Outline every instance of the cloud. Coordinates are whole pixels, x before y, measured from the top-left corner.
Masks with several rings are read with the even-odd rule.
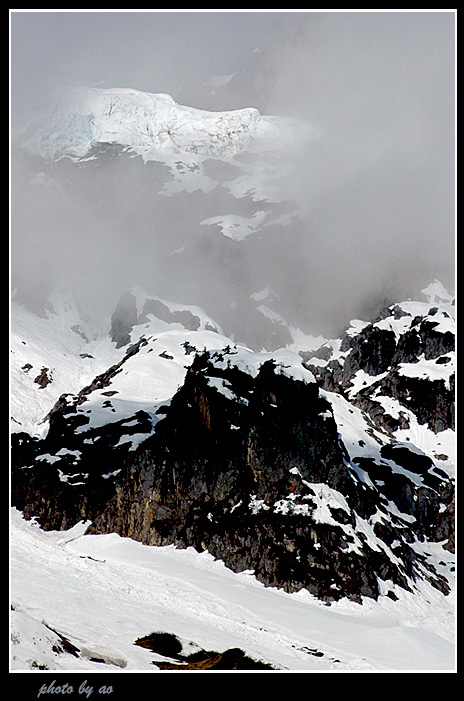
[[[345,294],[350,285],[361,287],[363,277],[367,286],[380,279],[384,282],[399,276],[419,279],[433,269],[451,279],[454,268],[454,191],[455,113],[454,94],[455,18],[452,12],[394,12],[308,13],[304,16],[288,17],[286,40],[276,44],[268,71],[268,108],[272,113],[289,115],[308,121],[320,135],[301,154],[294,166],[294,177],[287,180],[288,189],[306,198],[315,226],[307,244],[320,252],[321,265],[328,265],[345,284]]]
[[[390,288],[401,291],[430,277],[441,277],[446,285],[453,281],[455,229],[454,215],[455,17],[453,12],[116,12],[12,12],[11,56],[13,132],[36,116],[55,99],[57,90],[72,83],[170,93],[176,101],[198,108],[217,110],[256,107],[264,114],[287,116],[307,122],[318,136],[289,157],[281,184],[281,196],[305,202],[310,218],[299,227],[293,267],[300,270],[301,294],[296,303],[319,323],[355,312]],[[138,177],[133,171],[118,172],[118,186],[99,184],[99,192],[88,192],[88,203],[48,193],[45,198],[24,199],[20,162],[12,193],[12,270],[16,279],[43,286],[56,278],[86,278],[90,297],[112,298],[116,290],[142,277],[163,276],[149,238],[154,226],[176,231],[175,212],[161,207],[156,223],[147,221],[148,212],[134,210],[134,198],[120,198],[120,192],[137,193]],[[122,212],[121,221],[133,221],[131,238],[113,227],[102,203]],[[220,200],[210,213],[192,205],[191,214],[202,218],[223,214]],[[292,257],[289,251],[286,270],[270,269],[271,277],[283,273],[293,283]],[[212,92],[206,83],[216,76],[235,76]],[[179,230],[188,231],[187,210],[179,213]],[[247,275],[253,275],[253,264],[263,266],[259,258],[247,262]],[[269,255],[269,262],[277,266],[282,257]]]

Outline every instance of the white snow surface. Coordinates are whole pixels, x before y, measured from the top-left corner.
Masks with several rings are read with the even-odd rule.
[[[52,309],[43,316],[38,316],[13,300],[11,306],[10,339],[10,404],[12,432],[25,431],[32,435],[43,436],[48,429],[48,423],[43,423],[43,419],[63,393],[77,392],[91,382],[93,378],[121,359],[125,350],[117,350],[107,334],[108,329],[89,329],[73,300],[58,294],[53,300]],[[40,387],[35,381],[45,367],[51,382],[44,387]]]
[[[425,288],[421,290],[422,293],[427,299],[430,303],[451,303],[453,299],[454,295],[449,292],[444,286],[441,282],[435,279]]]
[[[263,364],[270,361],[274,363],[277,373],[284,375],[293,379],[307,383],[313,383],[316,381],[313,373],[303,366],[302,359],[297,352],[286,348],[281,348],[271,352],[258,352],[250,350],[246,347],[237,345],[227,353],[222,361],[215,361],[215,366],[225,368],[229,364],[250,375],[256,377]]]
[[[238,646],[250,656],[268,663],[278,670],[324,672],[453,671],[455,667],[455,638],[452,594],[446,597],[425,583],[420,584],[421,591],[410,593],[398,591],[399,602],[382,596],[378,602],[366,599],[362,605],[345,601],[326,606],[304,591],[292,594],[263,586],[248,572],[234,574],[207,553],[164,547],[147,546],[115,535],[84,535],[86,524],[82,523],[67,532],[44,532],[33,522],[27,522],[13,508],[10,533],[11,553],[11,671],[36,669],[40,666],[59,671],[117,672],[158,671],[152,664],[158,657],[149,651],[134,645],[135,640],[156,631],[170,632],[178,636],[183,644],[221,651]],[[59,639],[62,635],[80,650],[78,657],[52,649]],[[434,556],[434,546],[429,544],[425,547]],[[437,557],[443,557],[443,551],[437,546]]]
[[[161,93],[154,94],[129,88],[100,88],[78,87],[66,92],[60,102],[23,145],[27,150],[53,160],[65,156],[79,158],[86,157],[95,145],[105,143],[116,144],[140,151],[148,160],[175,153],[190,153],[212,156],[226,156],[246,150],[260,149],[279,142],[286,143],[293,140],[296,129],[300,138],[309,132],[307,125],[291,120],[263,115],[254,107],[230,111],[211,112],[177,104],[171,96]]]

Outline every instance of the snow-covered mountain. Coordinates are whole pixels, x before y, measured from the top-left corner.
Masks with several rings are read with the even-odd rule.
[[[17,141],[12,182],[25,196],[13,210],[13,221],[30,232],[51,225],[42,261],[55,259],[62,276],[50,275],[51,295],[31,274],[17,280],[11,306],[12,574],[12,664],[14,669],[153,669],[153,664],[188,664],[188,654],[241,648],[246,658],[283,670],[450,669],[453,663],[455,421],[454,416],[455,326],[453,298],[437,280],[418,291],[417,299],[372,300],[371,315],[362,320],[348,316],[354,309],[341,300],[328,325],[318,324],[317,301],[305,303],[316,284],[304,240],[310,223],[304,202],[282,196],[287,153],[312,133],[302,124],[261,115],[253,109],[213,114],[177,105],[170,97],[127,90],[81,89]],[[177,652],[139,646],[155,630],[176,636]],[[108,587],[118,605],[102,605]],[[57,289],[69,281],[69,294]],[[32,572],[41,572],[28,589]],[[340,326],[340,336],[326,333]]]
[[[24,148],[49,160],[56,160],[63,157],[86,158],[97,144],[116,144],[139,151],[147,160],[160,158],[160,154],[173,155],[181,153],[191,153],[203,156],[232,156],[243,151],[262,150],[281,141],[284,147],[286,140],[309,136],[309,128],[291,120],[261,115],[257,109],[252,108],[221,112],[211,112],[177,104],[170,95],[162,94],[153,94],[130,89],[105,89],[80,87],[68,92],[52,113],[41,121],[37,127],[31,126],[33,133],[23,144]]]
[[[135,640],[151,633],[144,621],[152,606],[138,589],[137,577],[149,577],[154,591],[169,576],[169,588],[193,586],[199,597],[219,596],[224,621],[208,625],[179,612],[175,593],[164,602],[163,629],[181,639],[186,650],[241,648],[251,658],[281,669],[421,669],[429,646],[439,645],[440,654],[426,663],[430,669],[449,668],[453,658],[454,544],[454,423],[449,418],[449,401],[426,418],[405,398],[378,391],[387,374],[402,373],[412,382],[423,382],[432,398],[449,388],[453,372],[453,305],[436,284],[425,290],[423,301],[398,303],[372,324],[355,320],[340,341],[326,339],[311,357],[287,348],[261,354],[233,343],[200,309],[169,304],[135,288],[125,300],[136,307],[131,327],[120,327],[120,308],[106,332],[94,338],[69,303],[40,319],[20,306],[14,312],[12,358],[12,397],[19,413],[13,417],[13,505],[33,520],[31,526],[13,515],[13,665],[17,670],[35,666],[52,669],[146,669],[166,658],[134,647]],[[117,644],[104,643],[86,629],[85,617],[97,615],[91,606],[78,627],[76,621],[83,609],[67,604],[68,613],[54,609],[47,577],[76,578],[70,590],[97,600],[109,576],[122,606],[140,606],[140,619]],[[416,647],[402,661],[396,636],[382,643],[382,660],[361,645],[356,651],[331,639],[330,631],[340,615],[348,632],[358,624],[356,608],[360,604],[385,626],[396,620],[416,627]],[[366,329],[395,330],[397,354],[410,330],[422,331],[434,320],[434,345],[441,353],[425,359],[422,349],[431,347],[426,336],[416,358],[399,356],[386,372],[361,363],[355,372],[350,356],[365,339]],[[159,484],[150,488],[150,465],[172,428],[174,443],[164,443],[176,463],[184,456],[183,499],[188,499],[181,513],[198,513],[196,525],[172,537],[167,528],[172,505],[163,493],[169,462],[159,468]],[[213,465],[218,458],[229,466],[212,489],[202,517],[193,496],[202,483],[189,483],[187,466],[192,456]],[[284,632],[285,644],[257,639],[244,629],[232,635],[237,604],[228,592],[242,587],[241,606],[268,627]],[[254,482],[230,482],[230,465],[238,460],[245,435],[248,448],[261,456],[253,468]],[[244,549],[237,548],[244,527],[252,529],[260,557],[254,561],[247,535]],[[304,440],[311,459],[293,445],[296,422],[307,426]],[[44,573],[30,591],[21,586],[30,566]],[[371,623],[364,639],[378,644],[385,630]],[[303,558],[312,558],[306,585],[297,584]],[[280,620],[261,619],[260,606],[280,610]],[[336,386],[332,374],[343,363],[352,371]],[[256,589],[258,579],[290,598],[272,603],[273,588]],[[115,624],[108,610],[95,618],[109,631]],[[284,616],[301,616],[308,623],[289,629]],[[235,547],[224,541],[223,520],[235,534]],[[213,454],[202,436],[202,424],[219,448]],[[138,549],[135,541],[159,544],[154,553]],[[317,638],[303,632],[319,618]],[[132,594],[123,602],[129,569]],[[270,531],[275,535],[272,546],[261,541]],[[320,608],[318,601],[331,602],[331,613]],[[268,563],[280,565],[269,580]],[[271,428],[273,443],[261,434]],[[85,561],[92,569],[82,580]],[[274,371],[264,380],[270,360]],[[334,358],[322,360],[329,347]],[[313,462],[324,464],[325,477]],[[308,393],[307,401],[293,391]]]
[[[96,298],[105,298],[107,315],[120,294],[136,285],[155,290],[160,297],[201,306],[238,341],[260,350],[272,344],[274,349],[309,330],[306,316],[295,301],[304,295],[307,256],[302,245],[306,204],[293,198],[291,190],[283,189],[290,155],[313,137],[307,124],[260,114],[256,109],[216,113],[179,106],[168,95],[154,95],[132,90],[81,89],[70,93],[55,111],[16,136],[13,164],[13,186],[22,196],[13,202],[13,218],[19,231],[35,231],[44,245],[36,254],[33,240],[17,247],[22,264],[13,266],[22,276],[18,284],[37,300],[46,267],[55,284],[75,286],[86,299],[86,306],[93,308]],[[22,272],[30,256],[31,273]],[[100,284],[102,277],[107,281],[104,290]]]

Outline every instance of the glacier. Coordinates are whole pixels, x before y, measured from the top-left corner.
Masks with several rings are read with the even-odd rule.
[[[255,108],[246,108],[230,111],[212,112],[177,104],[171,96],[163,93],[154,94],[127,88],[110,89],[79,87],[65,93],[58,104],[49,115],[40,120],[38,126],[30,125],[28,129],[34,133],[23,142],[23,147],[50,160],[56,160],[63,157],[85,158],[96,144],[117,144],[130,148],[143,155],[147,160],[169,154],[190,153],[206,156],[229,156],[242,151],[261,150],[280,143],[287,145],[294,141],[296,129],[299,141],[304,135],[307,139],[312,131],[307,124],[286,118],[264,116]]]

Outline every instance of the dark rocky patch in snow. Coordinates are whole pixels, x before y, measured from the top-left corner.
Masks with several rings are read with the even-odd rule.
[[[250,657],[242,650],[238,648],[231,648],[221,652],[205,650],[195,645],[197,651],[187,654],[183,653],[184,646],[178,637],[171,633],[161,632],[156,632],[142,638],[137,639],[134,644],[150,650],[160,656],[170,658],[170,660],[156,660],[152,664],[163,670],[202,671],[211,670],[273,670],[272,666],[261,661],[257,661]]]
[[[33,380],[42,389],[52,382],[51,372],[50,372],[49,368],[43,367],[41,371],[38,376]]]

